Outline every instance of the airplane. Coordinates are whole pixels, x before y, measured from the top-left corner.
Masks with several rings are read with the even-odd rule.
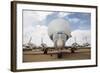
[[[23,48],[24,50],[29,49],[30,50],[31,49],[35,49],[36,47],[37,46],[30,41],[32,41],[32,37],[30,37],[29,42],[25,44],[23,44]]]

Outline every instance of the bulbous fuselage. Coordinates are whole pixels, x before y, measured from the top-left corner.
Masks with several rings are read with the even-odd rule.
[[[54,46],[57,48],[63,48],[65,46],[65,42],[71,37],[71,33],[68,21],[60,18],[53,20],[49,23],[48,28],[48,34],[50,38],[54,43]]]

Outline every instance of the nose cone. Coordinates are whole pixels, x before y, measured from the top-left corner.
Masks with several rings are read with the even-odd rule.
[[[64,41],[62,39],[58,39],[55,43],[55,47],[60,48],[64,47]]]

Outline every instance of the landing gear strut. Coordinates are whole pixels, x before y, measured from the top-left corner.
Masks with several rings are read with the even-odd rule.
[[[75,48],[72,48],[71,51],[71,53],[75,53]]]
[[[62,58],[62,52],[61,52],[57,54],[57,56],[59,59]]]

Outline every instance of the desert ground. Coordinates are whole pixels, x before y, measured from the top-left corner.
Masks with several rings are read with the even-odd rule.
[[[89,48],[83,48],[85,49],[81,49],[75,50],[75,53],[71,53],[69,49],[63,50],[62,51],[63,55],[62,53],[62,58],[58,58],[57,55],[58,51],[56,50],[50,51],[49,50],[47,54],[44,54],[43,51],[39,51],[29,50],[23,51],[23,62],[35,62],[48,61],[53,61],[66,60],[80,60],[87,59],[91,59],[91,49]]]

